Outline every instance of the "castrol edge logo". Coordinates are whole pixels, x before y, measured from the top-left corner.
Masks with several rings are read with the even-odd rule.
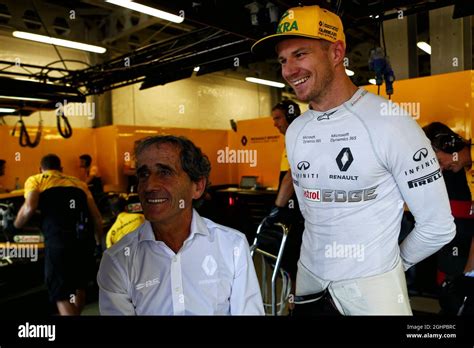
[[[305,199],[310,201],[319,202],[321,201],[321,191],[318,189],[304,189],[304,190],[303,194]]]

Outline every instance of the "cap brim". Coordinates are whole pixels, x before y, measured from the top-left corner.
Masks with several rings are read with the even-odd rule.
[[[275,50],[277,43],[278,43],[286,39],[297,38],[299,37],[313,39],[321,39],[310,35],[300,34],[292,34],[286,33],[284,34],[274,34],[263,38],[254,43],[251,48],[251,52],[257,55],[268,56],[277,55]]]

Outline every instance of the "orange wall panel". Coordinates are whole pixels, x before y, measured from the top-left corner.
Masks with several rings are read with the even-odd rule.
[[[256,163],[244,162],[251,157],[243,157],[244,160],[237,164],[237,173],[234,172],[232,178],[235,183],[239,182],[241,177],[247,175],[254,176],[258,176],[258,181],[262,186],[277,188],[278,184],[281,157],[284,146],[284,138],[273,125],[273,121],[271,117],[259,118],[260,119],[237,121],[237,132],[230,132],[229,137],[229,149],[235,150],[254,151],[257,159]]]
[[[43,156],[52,153],[56,154],[60,157],[64,173],[75,176],[79,176],[79,157],[81,154],[88,153],[94,158],[96,148],[93,137],[94,129],[85,129],[77,128],[73,130],[73,134],[71,138],[65,139],[60,136],[56,128],[48,127],[43,129],[42,139],[36,148],[22,147],[19,144],[19,135],[18,128],[14,138],[11,134],[12,127],[6,126],[0,126],[0,159],[6,159],[6,175],[0,178],[0,184],[11,191],[15,186],[15,177],[19,178],[20,188],[23,188],[25,180],[30,176],[34,174],[39,173],[40,161]],[[36,134],[36,129],[32,128],[27,128],[31,138],[33,141]]]

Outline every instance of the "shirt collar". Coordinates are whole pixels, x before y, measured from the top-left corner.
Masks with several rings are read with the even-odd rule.
[[[188,240],[192,240],[196,234],[200,234],[205,236],[209,235],[209,231],[207,226],[204,220],[194,208],[193,212],[191,224],[191,231],[189,237],[185,240],[185,244]],[[139,232],[138,238],[138,242],[150,240],[152,241],[156,241],[150,221],[146,220]]]

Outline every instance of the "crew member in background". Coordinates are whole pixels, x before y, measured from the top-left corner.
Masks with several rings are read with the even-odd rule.
[[[119,213],[117,216],[116,220],[106,235],[106,247],[109,248],[115,244],[127,234],[137,229],[145,220],[138,194],[129,194],[126,199],[122,197],[123,203],[119,201]]]
[[[269,227],[278,222],[288,225],[290,229],[282,261],[282,266],[289,274],[292,281],[292,291],[293,293],[296,282],[297,263],[299,258],[302,235],[304,228],[304,220],[300,212],[292,181],[291,173],[285,148],[282,154],[280,170],[278,193],[274,206],[269,216],[265,218],[265,226]],[[275,126],[283,136],[285,135],[288,128],[295,118],[299,116],[301,112],[298,104],[290,100],[285,100],[275,105],[272,109],[272,118]],[[293,305],[290,302],[290,310]]]
[[[0,159],[0,178],[4,176],[5,175],[5,171],[6,161],[2,159]],[[9,191],[4,187],[2,182],[0,182],[0,193],[5,193]]]
[[[463,290],[455,287],[462,282],[460,276],[474,270],[474,217],[472,209],[472,199],[466,176],[472,167],[471,148],[470,142],[465,140],[443,123],[435,122],[424,127],[423,129],[430,140],[441,167],[446,185],[452,212],[456,226],[456,237],[438,252],[438,264],[439,274],[438,283],[442,285],[440,295],[440,305],[442,309],[442,314],[456,315],[464,302]]]
[[[404,271],[437,251],[454,237],[455,229],[445,185],[434,152],[422,130],[410,115],[391,117],[381,115],[381,109],[390,108],[389,101],[355,86],[347,75],[343,64],[346,51],[342,21],[337,15],[316,5],[290,8],[281,18],[277,33],[258,41],[251,49],[255,52],[277,53],[283,76],[295,92],[299,101],[310,103],[311,108],[293,121],[286,133],[286,145],[295,191],[306,223],[298,268],[294,314],[397,315],[411,315],[411,311],[406,285]],[[399,247],[398,238],[403,211],[405,201],[416,220],[415,228]],[[422,151],[430,166],[419,166]]]
[[[14,225],[17,229],[22,228],[33,216],[37,209],[41,212],[41,230],[45,238],[45,278],[50,298],[57,305],[60,315],[80,315],[86,300],[85,290],[89,281],[93,280],[95,263],[94,254],[95,245],[100,245],[102,230],[101,216],[85,183],[74,177],[63,174],[59,157],[53,154],[48,154],[41,159],[40,167],[41,173],[31,176],[26,180],[24,192],[25,200],[17,215]]]
[[[88,187],[94,198],[94,199],[98,205],[99,201],[103,194],[103,184],[99,172],[98,167],[92,164],[92,158],[89,154],[84,154],[79,157],[80,161],[81,173],[80,178],[87,183]]]

